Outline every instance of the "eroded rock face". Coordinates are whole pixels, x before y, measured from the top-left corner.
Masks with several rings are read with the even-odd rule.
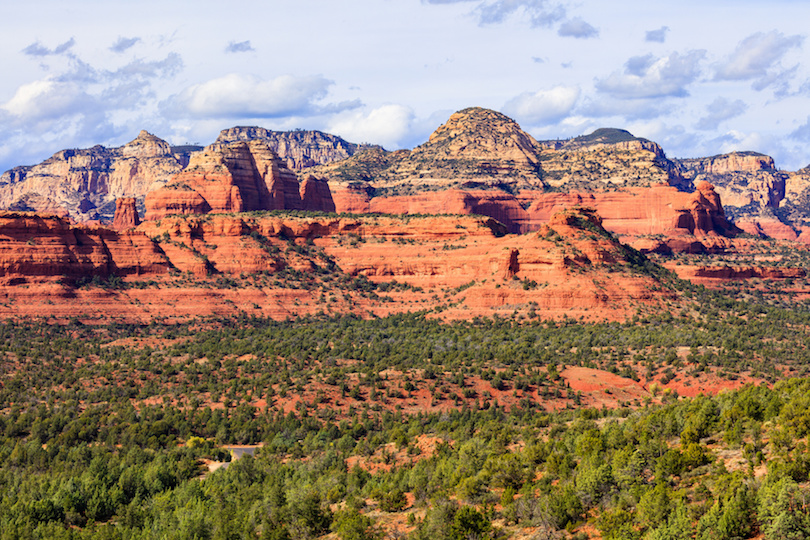
[[[302,198],[297,177],[262,140],[252,140],[247,142],[237,142],[224,145],[213,145],[193,155],[188,167],[176,176],[163,188],[150,192],[146,197],[147,219],[154,220],[173,214],[202,214],[212,212],[243,212],[265,210],[302,210],[307,208]],[[309,195],[305,189],[304,196],[318,209],[329,208],[331,195],[327,186],[314,179],[309,182]]]
[[[637,255],[601,229],[599,218],[589,209],[569,209],[535,234],[507,235],[505,227],[493,219],[476,216],[360,216],[353,218],[335,216],[299,217],[264,214],[229,214],[170,216],[121,233],[98,227],[72,225],[62,218],[24,213],[0,213],[0,299],[0,315],[18,314],[67,317],[91,315],[98,320],[113,317],[125,320],[250,312],[278,318],[313,313],[324,308],[320,287],[284,286],[284,280],[328,276],[321,282],[334,300],[329,302],[330,309],[366,316],[436,308],[443,302],[442,317],[465,319],[488,314],[512,315],[517,309],[544,317],[585,316],[596,318],[622,318],[642,304],[670,294],[655,286],[655,277],[637,271]],[[374,298],[352,288],[328,288],[357,279],[393,286],[378,291],[388,298]],[[90,277],[108,280],[112,275],[141,284],[137,287],[75,288]],[[254,286],[222,287],[218,281],[257,279]],[[448,292],[443,300],[435,294],[436,289]]]
[[[115,199],[125,196],[143,197],[148,190],[161,186],[182,169],[182,156],[174,152],[168,143],[142,130],[137,138],[125,145],[117,148],[107,148],[100,146],[82,150],[62,150],[38,165],[27,167],[18,167],[4,173],[0,179],[0,208],[46,212],[60,209],[77,221],[98,220],[112,220],[115,209]]]
[[[605,227],[612,232],[623,235],[664,234],[690,235],[729,234],[737,231],[726,219],[718,194],[711,189],[698,189],[681,175],[676,164],[668,159],[659,145],[618,129],[600,129],[589,135],[566,141],[536,141],[510,119],[499,113],[476,107],[457,112],[432,134],[429,141],[410,152],[400,151],[396,155],[362,152],[345,161],[316,169],[330,178],[337,212],[374,212],[395,214],[442,213],[481,214],[500,220],[513,234],[538,230],[555,212],[579,204],[593,206],[603,216]]]
[[[234,127],[229,129],[222,130],[213,146],[224,146],[236,142],[243,141],[260,140],[266,142],[270,149],[279,155],[289,169],[298,170],[345,159],[353,155],[361,146],[348,142],[337,136],[317,131],[298,130],[294,131],[273,131],[258,127]]]
[[[300,186],[300,194],[302,202],[304,208],[310,211],[331,212],[335,212],[336,206],[334,201],[327,181],[308,174]]]
[[[65,218],[24,212],[0,212],[0,282],[20,282],[40,278],[59,278],[78,279],[96,276],[162,275],[168,272],[171,264],[158,247],[143,232],[118,232],[102,227],[71,225]]]
[[[116,199],[116,209],[112,227],[117,230],[124,230],[136,227],[140,224],[140,221],[136,204],[136,199],[132,197]]]
[[[785,197],[787,174],[777,170],[772,157],[752,152],[733,152],[733,153],[704,158],[678,160],[678,164],[685,177],[694,183],[705,181],[712,183],[723,200],[725,205],[735,217],[748,217],[759,215],[763,209],[777,209]]]

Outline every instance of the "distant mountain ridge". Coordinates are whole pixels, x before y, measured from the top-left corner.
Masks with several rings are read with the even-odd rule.
[[[360,212],[377,210],[414,212],[437,191],[449,191],[438,199],[455,201],[453,208],[484,213],[506,221],[514,232],[536,229],[537,223],[529,208],[558,203],[541,203],[538,194],[546,193],[546,199],[564,200],[555,194],[601,194],[666,185],[684,193],[695,193],[697,182],[711,182],[729,214],[750,232],[771,234],[761,227],[768,219],[778,223],[782,237],[798,237],[810,223],[810,168],[793,173],[777,170],[772,158],[753,152],[740,152],[696,159],[670,159],[658,144],[621,129],[605,128],[569,140],[537,141],[510,118],[499,112],[472,106],[455,113],[422,144],[411,150],[387,151],[381,147],[355,144],[321,131],[274,131],[255,126],[239,126],[223,130],[205,152],[221,153],[236,142],[261,141],[299,176],[299,182],[311,176],[311,193],[327,194],[321,182],[315,190],[314,179],[327,179],[338,211]],[[188,166],[192,154],[203,149],[197,146],[174,147],[145,131],[123,147],[60,151],[40,165],[14,168],[0,176],[0,208],[66,213],[77,221],[112,220],[116,197],[134,197],[142,215],[145,195],[170,183]],[[391,197],[413,197],[412,201],[396,201]]]
[[[319,131],[296,130],[292,131],[273,131],[258,127],[238,127],[223,130],[210,148],[215,149],[220,145],[225,145],[240,141],[260,140],[265,141],[270,149],[280,156],[291,170],[299,170],[323,164],[348,158],[355,154],[363,145],[348,142],[340,137]]]

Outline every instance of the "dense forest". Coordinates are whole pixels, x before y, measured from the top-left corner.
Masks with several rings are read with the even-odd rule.
[[[180,324],[124,325],[50,324],[46,321],[4,322],[0,331],[0,538],[197,538],[482,539],[488,538],[721,539],[749,538],[794,539],[810,537],[810,447],[810,385],[807,343],[810,315],[800,304],[787,309],[769,302],[741,301],[698,287],[687,287],[679,310],[617,323],[491,319],[446,324],[424,313],[366,320],[350,316],[322,316],[280,321],[261,318],[201,319]],[[571,365],[598,369],[648,384],[649,396],[610,408],[594,406],[586,395],[571,388],[562,373]],[[681,397],[666,385],[679,380],[697,386],[709,375],[733,382],[744,376],[757,382],[713,396]],[[257,445],[256,453],[232,461],[226,445]]]

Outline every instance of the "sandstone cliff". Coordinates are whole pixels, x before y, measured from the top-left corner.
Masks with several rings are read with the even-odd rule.
[[[244,212],[264,210],[335,210],[328,184],[313,178],[305,183],[303,195],[310,207],[303,201],[297,177],[263,140],[254,139],[247,142],[237,142],[226,144],[215,144],[193,155],[187,168],[173,177],[166,186],[148,193],[146,200],[146,219],[153,220],[172,214],[203,214],[213,212]]]
[[[116,209],[113,221],[112,228],[118,230],[124,230],[136,227],[140,224],[140,220],[136,204],[136,199],[131,197],[121,198],[116,200]]]
[[[77,280],[94,276],[153,276],[167,273],[171,264],[159,247],[140,231],[118,232],[103,227],[72,225],[64,218],[33,213],[1,211],[0,216],[0,282],[19,283],[45,278]]]
[[[163,185],[182,168],[186,155],[175,153],[168,143],[142,130],[136,139],[123,146],[115,148],[96,147],[80,150],[62,150],[38,165],[14,168],[0,176],[0,208],[51,212],[58,209],[79,221],[96,220],[112,220],[115,209],[115,200],[120,197],[137,197],[141,200],[147,191]]]
[[[244,312],[280,318],[323,311],[381,315],[412,310],[434,310],[448,318],[469,318],[481,315],[560,317],[623,318],[643,304],[653,305],[675,298],[663,289],[642,256],[618,242],[602,228],[598,216],[591,210],[575,207],[553,218],[539,232],[522,236],[506,235],[505,227],[490,218],[449,216],[405,217],[370,216],[344,217],[255,214],[184,215],[143,222],[138,228],[124,232],[69,224],[65,219],[22,213],[0,213],[0,316],[27,315],[133,320]]]
[[[297,130],[293,131],[273,131],[258,127],[234,127],[222,131],[215,142],[214,147],[240,141],[260,140],[266,142],[269,148],[281,157],[285,161],[288,168],[292,170],[299,170],[318,165],[343,160],[353,155],[362,146],[350,143],[339,137],[318,131]]]
[[[787,174],[777,170],[772,157],[752,152],[735,152],[706,158],[678,160],[678,164],[684,176],[692,182],[707,181],[714,185],[730,214],[736,218],[757,216],[765,209],[776,210],[785,196]]]
[[[568,206],[581,203],[593,206],[605,219],[605,226],[611,231],[625,235],[641,234],[714,235],[732,234],[737,230],[728,223],[716,193],[695,189],[656,143],[635,137],[625,130],[601,129],[589,135],[566,141],[537,142],[513,121],[499,113],[477,107],[457,112],[431,135],[429,141],[409,152],[361,151],[346,160],[315,168],[315,173],[329,177],[337,212],[347,212],[480,214],[495,218],[506,225],[510,232],[523,233],[536,230],[549,220],[552,214]]]

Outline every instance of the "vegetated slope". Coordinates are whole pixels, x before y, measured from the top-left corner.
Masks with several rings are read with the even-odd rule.
[[[609,128],[601,128],[588,135],[577,137],[563,143],[551,141],[544,142],[545,149],[540,156],[544,180],[555,189],[563,191],[573,191],[598,192],[636,186],[648,186],[662,184],[674,186],[683,191],[691,191],[695,186],[683,178],[675,164],[667,158],[663,150],[657,143],[634,136],[625,130]]]

